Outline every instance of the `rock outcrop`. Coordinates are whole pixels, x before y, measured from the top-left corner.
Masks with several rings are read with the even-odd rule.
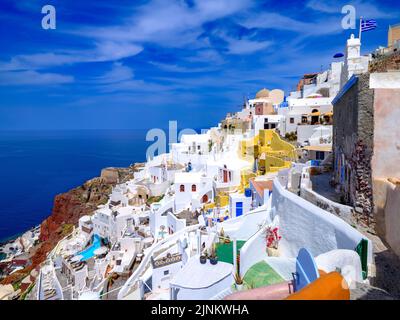
[[[39,244],[33,247],[30,251],[30,257],[32,264],[28,267],[13,274],[3,279],[1,283],[6,284],[18,281],[25,276],[46,259],[47,255],[56,245],[59,241],[69,233],[73,225],[77,226],[80,217],[93,214],[98,206],[106,203],[114,185],[118,183],[122,183],[133,178],[133,173],[140,164],[136,164],[127,168],[107,168],[102,170],[101,177],[94,178],[86,182],[82,185],[67,192],[56,196],[54,202],[54,204],[51,215],[42,222],[39,240]]]

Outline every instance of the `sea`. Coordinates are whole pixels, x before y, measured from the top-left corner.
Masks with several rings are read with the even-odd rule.
[[[58,194],[63,193],[77,186],[94,177],[99,176],[102,168],[109,167],[125,167],[136,162],[142,162],[146,160],[146,150],[153,142],[146,141],[146,130],[80,130],[66,131],[57,130],[53,131],[0,131],[0,243],[16,237],[40,223],[51,214],[54,198]]]

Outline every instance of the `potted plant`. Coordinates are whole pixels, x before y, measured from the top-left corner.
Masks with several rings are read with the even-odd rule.
[[[207,261],[207,255],[208,254],[204,253],[200,255],[200,262],[201,264],[205,264]]]
[[[219,241],[222,245],[225,241],[225,237],[224,230],[225,229],[221,228],[219,236]]]
[[[234,276],[236,289],[239,291],[241,291],[243,288],[243,280],[239,273],[240,272],[236,272]]]
[[[269,227],[266,228],[266,249],[269,257],[270,256],[275,256],[273,257],[279,256],[278,247],[279,241],[281,240],[281,236],[278,233],[278,227],[273,228],[269,226]]]
[[[218,258],[216,254],[215,245],[214,243],[213,246],[211,250],[210,257],[209,255],[210,262],[212,265],[216,265],[218,262]]]

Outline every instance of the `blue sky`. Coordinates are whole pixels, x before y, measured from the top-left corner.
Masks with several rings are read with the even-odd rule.
[[[245,96],[251,96],[264,86],[270,89],[281,88],[287,92],[293,88],[302,74],[327,68],[335,52],[343,52],[346,38],[354,31],[341,29],[342,5],[353,4],[359,15],[377,20],[379,28],[363,35],[362,52],[366,53],[387,42],[388,25],[400,22],[400,6],[397,1],[316,1],[191,0],[115,1],[49,1],[28,1],[0,0],[0,129],[118,129],[166,127],[168,120],[178,120],[179,127],[204,127],[216,124],[227,112],[238,110]],[[47,4],[55,5],[57,15],[57,30],[41,29],[41,7]]]

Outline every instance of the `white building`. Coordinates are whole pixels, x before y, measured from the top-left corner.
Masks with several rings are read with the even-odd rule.
[[[246,194],[240,193],[233,193],[229,194],[229,210],[232,218],[238,217],[247,213],[251,210],[252,200],[251,193],[246,196]]]
[[[175,189],[175,211],[179,212],[185,209],[193,209],[193,207],[206,202],[214,197],[212,189],[210,187],[212,179],[204,173],[200,172],[185,172],[183,173],[177,173],[175,176],[174,191]]]
[[[343,70],[341,78],[341,87],[343,87],[348,80],[355,74],[359,74],[364,73],[368,71],[368,65],[371,58],[370,56],[361,56],[361,42],[359,38],[355,38],[353,33],[347,41],[345,51],[345,57]]]
[[[134,208],[130,206],[124,207],[120,207],[115,209],[111,209],[105,206],[105,207],[98,209],[95,213],[92,219],[93,225],[93,230],[95,234],[97,234],[104,239],[108,239],[112,244],[124,235],[123,234],[127,227],[134,219]]]

